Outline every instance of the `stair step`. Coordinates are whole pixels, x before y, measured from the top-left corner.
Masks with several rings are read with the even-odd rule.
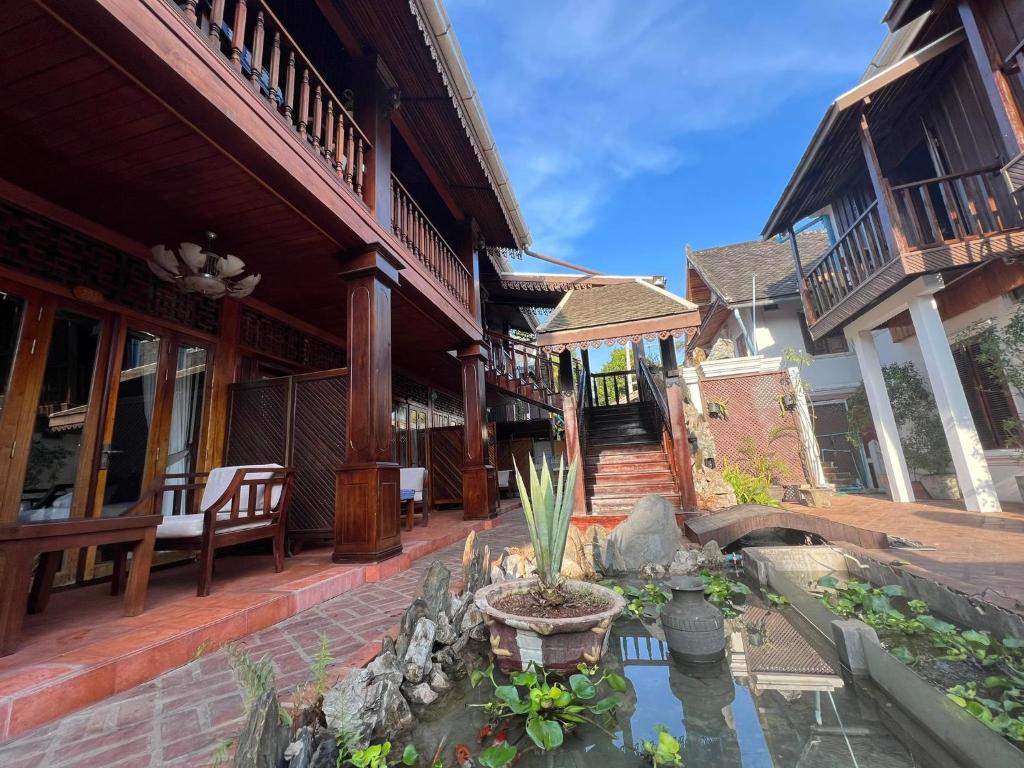
[[[633,496],[629,497],[615,497],[611,498],[597,497],[589,500],[589,509],[594,514],[623,514],[628,513],[642,496]],[[681,508],[681,501],[679,497],[674,495],[672,496],[662,494],[667,501],[677,510]]]
[[[677,491],[674,481],[657,480],[659,481],[632,481],[615,483],[585,484],[586,491],[591,498],[598,497],[607,493],[614,493],[640,495],[654,494],[665,495],[676,495]]]
[[[625,448],[639,446],[646,446],[648,450],[661,450],[661,445],[660,441],[653,440],[650,435],[630,435],[624,436],[613,434],[607,435],[587,436],[586,443],[588,450],[592,447],[598,447]]]
[[[602,468],[598,471],[585,471],[585,482],[590,485],[598,486],[617,485],[628,485],[632,483],[665,483],[674,484],[674,477],[671,471],[667,466],[661,467],[652,464],[648,467],[644,466],[632,471],[608,471],[610,468]]]
[[[641,436],[646,438],[652,442],[658,438],[658,433],[643,426],[628,425],[610,426],[609,427],[603,426],[596,428],[592,427],[587,430],[587,439],[592,440],[600,437],[617,438]]]
[[[603,467],[618,464],[649,464],[653,463],[664,464],[667,460],[663,452],[659,450],[642,450],[610,451],[602,451],[594,452],[588,451],[584,462],[585,466]]]

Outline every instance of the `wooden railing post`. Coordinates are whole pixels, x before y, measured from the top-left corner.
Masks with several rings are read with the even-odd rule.
[[[876,198],[881,227],[892,257],[897,259],[906,249],[906,240],[901,230],[897,228],[893,216],[894,207],[889,187],[882,172],[870,131],[866,115],[862,114],[860,122],[860,140],[869,175]]]
[[[362,190],[363,197],[379,223],[386,227],[391,227],[393,223],[392,216],[390,184],[391,176],[391,116],[390,93],[396,86],[377,54],[369,54],[359,61],[356,68],[355,89],[357,96],[355,106],[355,118],[373,148],[365,157],[353,157],[357,179],[356,183]],[[365,162],[365,176],[360,176],[360,167]],[[356,155],[360,155],[360,149],[357,145],[354,150]]]
[[[231,55],[231,61],[236,71],[241,72],[242,66],[242,55],[245,48],[245,29],[247,13],[247,0],[236,0],[235,16],[232,28]]]
[[[788,230],[795,273],[800,293],[806,321],[808,326],[814,323],[816,318],[812,303],[808,294],[807,282],[805,278],[797,241],[797,237],[794,229],[791,225]]]
[[[488,462],[488,442],[486,417],[485,366],[488,358],[484,342],[474,342],[463,347],[457,352],[461,363],[464,407],[464,444],[462,474],[463,496],[463,516],[465,520],[488,519],[496,515],[497,501],[493,493],[496,485],[492,480],[496,471]]]
[[[578,421],[580,411],[577,400],[578,396],[572,374],[572,359],[570,350],[563,350],[559,355],[559,384],[565,433],[565,449],[566,463],[577,462],[577,472],[573,508],[573,515],[585,515],[587,511],[587,504],[584,477],[584,457],[582,447],[582,426]]]

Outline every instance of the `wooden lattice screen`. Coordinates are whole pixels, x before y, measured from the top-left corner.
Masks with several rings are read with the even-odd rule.
[[[464,441],[464,429],[461,425],[450,427],[436,427],[430,430],[430,466],[433,500],[434,505],[451,504],[461,504],[463,500],[462,473]],[[487,425],[489,441],[487,452],[487,461],[494,467],[497,456],[495,423],[491,422]]]
[[[288,522],[289,537],[295,540],[329,543],[334,539],[335,471],[345,462],[348,380],[346,368],[270,379],[232,385],[226,456],[227,465],[275,463],[293,467],[296,471]]]

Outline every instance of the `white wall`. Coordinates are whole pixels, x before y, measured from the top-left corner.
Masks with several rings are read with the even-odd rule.
[[[755,314],[756,326],[754,333],[760,355],[767,357],[783,357],[787,349],[805,352],[805,344],[798,313],[800,306],[799,300],[780,301],[776,310],[766,310],[762,307],[758,307]],[[801,366],[801,376],[813,400],[842,399],[860,385],[860,375],[855,356],[852,351],[848,353],[816,356],[810,365]],[[734,317],[730,317],[714,339],[723,338],[735,339],[743,333]],[[753,328],[750,308],[740,309],[744,324],[749,332]]]
[[[1001,501],[1018,502],[1024,501],[1016,477],[1024,475],[1024,463],[1016,450],[1011,449],[987,450],[985,454],[998,496]],[[990,320],[1000,327],[1007,322],[1015,306],[1007,294],[984,303],[968,311],[947,320],[943,324],[948,338],[952,340],[967,327],[980,321]],[[919,344],[916,335],[898,343],[893,341],[888,330],[875,331],[874,337],[880,360],[883,365],[912,362],[928,386],[928,381]],[[1024,415],[1024,398],[1014,391],[1013,397],[1018,413]]]

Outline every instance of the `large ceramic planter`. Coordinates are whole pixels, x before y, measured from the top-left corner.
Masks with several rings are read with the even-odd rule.
[[[821,488],[823,487],[800,486],[800,492],[801,500],[804,505],[814,508],[826,508],[831,507],[831,498],[834,490],[830,487]]]
[[[725,654],[724,618],[721,610],[707,602],[704,595],[705,581],[700,577],[676,577],[671,581],[672,600],[663,607],[660,618],[665,637],[673,656],[683,662],[699,664],[721,661]]]
[[[581,662],[596,664],[606,649],[609,630],[613,621],[625,609],[625,600],[614,591],[589,582],[566,580],[566,586],[588,590],[606,599],[610,607],[602,612],[580,617],[564,618],[543,618],[512,615],[496,608],[492,605],[506,595],[525,592],[538,584],[535,578],[492,584],[475,592],[475,604],[483,614],[490,633],[491,649],[498,667],[506,672],[526,669],[532,663],[549,670],[574,671]]]

